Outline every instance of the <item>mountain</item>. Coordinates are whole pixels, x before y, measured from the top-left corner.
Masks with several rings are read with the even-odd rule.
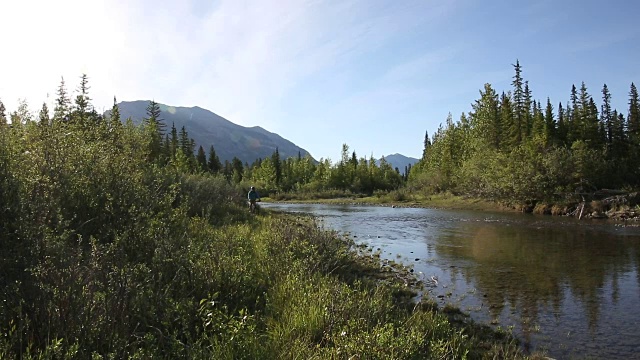
[[[166,131],[170,133],[172,122],[178,131],[184,126],[188,133],[189,137],[193,138],[196,144],[196,149],[201,145],[207,154],[212,144],[221,161],[227,160],[231,161],[233,157],[237,157],[242,161],[250,164],[259,158],[270,157],[277,147],[281,158],[283,159],[300,155],[304,156],[309,153],[300,147],[285,139],[258,126],[250,127],[244,127],[236,124],[208,110],[198,107],[177,107],[159,104],[161,111],[160,117],[166,125]],[[123,122],[130,117],[135,124],[140,124],[147,115],[146,110],[150,101],[141,100],[137,101],[122,102],[118,104]],[[109,116],[111,111],[107,111],[105,115]]]
[[[405,171],[405,167],[412,166],[420,160],[415,158],[405,156],[397,153],[385,156],[384,157],[385,159],[394,169],[396,166],[402,175]]]

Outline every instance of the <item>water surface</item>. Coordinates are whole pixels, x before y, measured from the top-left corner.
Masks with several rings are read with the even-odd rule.
[[[308,213],[318,216],[325,227],[345,234],[380,251],[382,257],[412,266],[417,274],[425,279],[436,278],[439,285],[428,290],[430,296],[442,303],[452,303],[478,321],[513,330],[527,350],[547,350],[549,356],[561,359],[571,358],[640,359],[640,228],[619,226],[601,221],[546,216],[466,211],[450,211],[429,209],[317,204],[264,204],[265,207],[287,211]]]

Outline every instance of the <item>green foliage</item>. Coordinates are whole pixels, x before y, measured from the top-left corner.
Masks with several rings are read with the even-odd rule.
[[[244,208],[244,194],[221,174],[195,173],[185,149],[179,145],[168,163],[148,161],[155,150],[151,137],[157,135],[157,128],[104,120],[89,111],[70,113],[60,107],[52,122],[21,121],[0,129],[0,304],[0,357],[29,359],[212,358],[218,359],[293,358],[436,358],[490,357],[495,354],[468,327],[454,324],[443,314],[415,306],[406,295],[404,280],[382,277],[377,259],[361,254],[351,242],[322,229],[310,219],[279,216],[252,216]],[[320,171],[323,181],[331,179],[331,166],[315,166],[307,158],[281,162],[283,173],[305,182]],[[388,164],[352,163],[354,170],[377,174],[391,185],[396,181]],[[509,340],[490,342],[510,358],[522,356]],[[268,179],[278,187],[274,171]],[[260,167],[274,159],[264,159]]]
[[[601,188],[638,187],[640,176],[638,163],[640,143],[634,134],[635,120],[625,121],[624,117],[611,107],[611,96],[605,84],[603,91],[603,102],[600,113],[584,82],[579,89],[572,85],[569,104],[565,109],[560,102],[556,118],[549,98],[544,111],[540,102],[533,100],[529,86],[522,76],[522,67],[516,61],[512,92],[503,93],[500,100],[490,84],[486,84],[468,117],[463,114],[455,124],[449,114],[445,127],[441,126],[430,141],[425,141],[424,157],[410,170],[408,189],[428,194],[448,191],[501,201],[533,203],[563,198],[574,192],[589,192]],[[640,111],[637,91],[632,83],[629,99],[629,118],[633,120]]]
[[[379,160],[379,165],[373,157],[358,159],[355,152],[349,153],[349,147],[344,143],[341,162],[334,164],[328,159],[322,159],[316,164],[310,156],[281,159],[277,151],[270,157],[254,163],[246,171],[246,175],[243,179],[258,187],[263,193],[267,193],[274,197],[322,197],[331,192],[370,195],[376,190],[388,191],[399,188],[404,182],[403,177],[383,158]],[[295,193],[298,195],[282,195],[282,193]]]

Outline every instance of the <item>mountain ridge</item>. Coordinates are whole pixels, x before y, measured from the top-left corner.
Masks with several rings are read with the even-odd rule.
[[[250,164],[259,159],[263,159],[272,155],[277,148],[282,159],[297,156],[303,156],[310,155],[308,151],[277,134],[258,126],[247,127],[239,125],[209,110],[198,106],[188,107],[159,104],[161,112],[160,116],[169,131],[172,124],[179,130],[184,126],[190,138],[194,139],[197,148],[201,145],[207,153],[212,144],[221,161],[230,161],[235,157],[246,163]],[[118,104],[122,121],[131,118],[135,124],[140,124],[147,115],[146,110],[151,100],[137,100],[133,101],[123,101]],[[104,115],[110,115],[110,109]]]

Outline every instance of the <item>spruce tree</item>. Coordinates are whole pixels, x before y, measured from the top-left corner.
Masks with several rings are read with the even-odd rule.
[[[554,117],[554,111],[553,107],[549,98],[547,98],[547,103],[545,109],[544,119],[545,129],[545,136],[547,140],[548,144],[557,143],[557,125],[556,121]]]
[[[587,90],[586,84],[583,81],[581,84],[575,117],[575,123],[578,130],[578,139],[580,140],[587,141],[592,147],[594,140],[594,124],[597,130],[597,123],[593,124],[593,116],[590,101],[593,101]],[[597,116],[595,120],[597,121]]]
[[[471,119],[471,128],[474,133],[472,136],[491,147],[495,149],[499,149],[502,136],[502,130],[499,111],[498,95],[489,83],[484,84],[484,91],[480,91],[481,98],[472,105],[474,111],[469,114]]]
[[[542,142],[542,144],[546,146],[549,140],[547,136],[545,122],[544,114],[542,110],[541,105],[539,101],[534,101],[532,118],[531,122],[532,122],[530,134],[537,139]]]
[[[566,116],[565,111],[563,107],[562,102],[559,102],[558,107],[557,133],[556,137],[559,144],[563,146],[567,146],[567,135],[568,129],[567,131]]]
[[[175,156],[176,152],[179,147],[179,144],[178,133],[174,123],[172,123],[171,133],[170,140],[170,154],[172,159]]]
[[[233,173],[233,169],[230,162],[227,160],[225,160],[222,172],[225,178],[230,182],[232,178]]]
[[[213,145],[210,146],[208,161],[207,162],[207,167],[209,171],[210,172],[214,174],[218,173],[222,169],[222,165],[216,153]],[[259,166],[259,163],[256,165]]]
[[[149,157],[150,161],[160,164],[164,163],[166,159],[162,159],[163,149],[163,136],[159,124],[159,117],[160,115],[159,108],[155,102],[151,100],[146,109],[146,116],[143,120],[148,138],[149,150]],[[183,149],[184,155],[188,157],[191,154]]]
[[[121,116],[118,104],[117,103],[116,97],[114,95],[113,105],[111,110],[110,117],[109,125],[112,130],[121,128],[122,127]]]
[[[602,90],[602,98],[603,102],[601,106],[600,120],[601,124],[604,128],[606,133],[606,149],[608,150],[608,154],[611,155],[612,146],[613,142],[614,132],[613,128],[615,119],[614,120],[612,111],[611,102],[611,95],[606,84],[604,84]]]
[[[91,112],[90,101],[91,100],[88,94],[90,88],[88,84],[88,78],[86,74],[81,74],[81,81],[78,89],[79,93],[76,97],[75,102],[74,120],[83,126],[87,126]]]
[[[600,127],[598,110],[595,102],[592,97],[589,97],[587,108],[584,112],[584,120],[585,135],[584,139],[590,143],[591,148],[596,149],[600,149],[604,145],[605,141],[604,127]]]
[[[423,150],[422,159],[425,160],[426,160],[427,155],[428,151],[431,146],[431,141],[429,137],[428,131],[425,131],[424,145]]]
[[[524,102],[523,125],[523,131],[522,140],[526,139],[532,135],[534,118],[533,114],[536,109],[536,103],[533,99],[531,90],[530,90],[528,81],[525,81],[524,86]]]
[[[577,88],[573,84],[572,86],[570,96],[570,106],[567,106],[566,110],[567,114],[566,113],[567,142],[569,146],[576,140],[581,139],[580,134],[580,110],[578,100],[577,92]]]
[[[629,100],[629,106],[627,118],[627,138],[629,143],[628,150],[628,157],[630,160],[629,166],[631,170],[630,176],[633,180],[632,183],[637,184],[640,182],[639,177],[640,179],[640,101],[637,88],[633,82],[630,87]]]
[[[42,126],[46,126],[50,125],[50,121],[49,112],[47,105],[43,102],[42,108],[41,109],[39,113],[39,124]]]
[[[53,121],[63,121],[67,120],[70,110],[70,101],[68,93],[66,87],[65,82],[62,76],[61,81],[56,93],[57,97],[55,101]]]
[[[620,159],[626,156],[628,151],[627,148],[627,143],[628,143],[625,132],[625,124],[626,122],[623,114],[618,112],[614,109],[612,113],[612,122],[611,145],[611,157],[615,159]]]
[[[238,183],[242,181],[244,172],[244,167],[242,161],[236,157],[234,157],[231,162],[232,172],[232,180],[236,183]]]
[[[273,165],[275,169],[275,183],[277,187],[281,184],[282,176],[282,165],[279,153],[279,150],[277,146],[271,158]]]
[[[640,135],[640,101],[638,91],[634,83],[631,83],[629,95],[629,106],[627,118],[627,128],[629,140],[635,145],[639,145]]]
[[[207,160],[205,152],[202,146],[199,146],[196,157],[196,162],[198,166],[199,171],[206,171],[207,169]],[[169,141],[167,136],[167,138],[167,144]]]
[[[525,105],[524,81],[521,74],[522,70],[518,60],[514,66],[515,74],[512,81],[513,89],[513,107],[514,113],[513,118],[513,122],[511,126],[510,133],[512,146],[520,144],[523,139],[522,135],[526,132],[525,113],[529,111]]]
[[[166,131],[166,125],[161,117],[161,110],[159,104],[152,99],[147,106],[146,111],[147,117],[145,118],[145,122],[155,122],[157,125],[159,137],[163,138]]]
[[[7,125],[6,110],[6,109],[2,101],[0,99],[0,126],[5,126]]]

